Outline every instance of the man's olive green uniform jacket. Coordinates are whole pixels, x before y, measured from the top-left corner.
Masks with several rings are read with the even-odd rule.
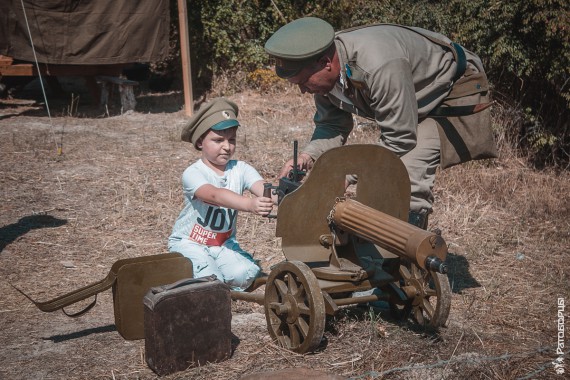
[[[381,133],[379,144],[402,156],[416,146],[416,132],[419,122],[447,106],[471,106],[488,102],[488,84],[481,61],[475,54],[463,49],[464,58],[462,62],[450,40],[445,36],[419,28],[385,24],[350,29],[336,33],[335,42],[341,66],[341,75],[334,89],[326,96],[314,95],[317,109],[314,119],[316,127],[310,143],[303,151],[316,159],[325,151],[344,144],[353,127],[353,114],[375,120],[380,127]],[[489,109],[475,114],[469,111],[467,116],[463,107],[459,116],[436,117],[441,143],[441,164],[443,168],[474,159],[496,157],[496,150],[490,125]]]

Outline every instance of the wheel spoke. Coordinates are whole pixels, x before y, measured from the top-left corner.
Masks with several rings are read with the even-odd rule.
[[[269,318],[268,323],[269,325],[275,327],[277,330],[283,323],[282,317],[277,314],[274,311],[270,310],[269,309],[267,313]]]
[[[437,291],[435,289],[427,288],[426,290],[425,288],[425,293],[427,297],[431,297],[432,296],[437,297]]]
[[[306,292],[303,283],[299,282],[298,284],[297,282],[297,289],[296,293],[293,293],[294,296],[297,301],[303,303],[306,297]]]
[[[309,326],[303,317],[299,317],[296,322],[296,324],[303,336],[304,337],[306,337],[308,335],[309,331]]]
[[[420,307],[415,307],[414,310],[414,316],[419,325],[424,325],[425,323],[425,322],[422,310]]]
[[[435,311],[429,300],[428,300],[424,298],[422,302],[422,307],[421,307],[426,314],[429,320],[432,320],[435,313]]]
[[[288,278],[288,282],[287,280],[289,290],[291,295],[296,295],[298,291],[298,285],[296,276],[292,273],[289,273],[287,277]]]
[[[307,305],[303,303],[304,304],[298,304],[298,309],[300,314],[306,315],[310,315],[310,309]]]
[[[300,334],[296,324],[288,324],[289,333],[291,342],[291,347],[297,347],[302,343],[301,340]]]
[[[418,280],[425,283],[426,281],[426,273],[420,268],[414,265],[413,268],[413,277]]]
[[[284,313],[286,313],[288,309],[286,305],[282,303],[276,302],[272,302],[270,303],[269,304],[269,308],[276,314],[280,316]]]
[[[289,348],[291,347],[291,341],[289,336],[285,335],[281,335],[276,338],[278,338],[278,342],[282,347]]]
[[[401,275],[404,279],[405,280],[409,280],[411,278],[411,274],[408,269],[408,268],[403,265],[400,267],[400,271]]]
[[[281,279],[276,278],[274,282],[274,285],[277,290],[281,299],[282,298],[288,293],[288,288],[286,283]]]

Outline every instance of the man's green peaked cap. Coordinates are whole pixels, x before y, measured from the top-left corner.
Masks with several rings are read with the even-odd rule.
[[[328,23],[321,19],[313,17],[305,17],[291,22],[285,25],[275,32],[268,40],[265,45],[265,51],[276,60],[276,71],[279,76],[283,78],[288,78],[294,76],[304,67],[308,64],[317,59],[332,45],[335,33],[333,27]]]

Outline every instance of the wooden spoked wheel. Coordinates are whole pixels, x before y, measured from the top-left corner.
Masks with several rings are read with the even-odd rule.
[[[416,265],[411,263],[407,265],[401,265],[400,272],[407,294],[413,293],[414,294],[411,298],[411,317],[419,324],[427,327],[436,328],[444,326],[446,323],[449,315],[451,304],[451,289],[447,276],[433,271],[428,271],[420,268]],[[412,292],[409,290],[413,288]]]
[[[316,349],[320,343],[324,332],[326,314],[324,301],[318,281],[309,267],[301,261],[285,261],[276,265],[269,275],[265,290],[265,312],[269,333],[273,340],[283,347],[298,353],[310,352]]]

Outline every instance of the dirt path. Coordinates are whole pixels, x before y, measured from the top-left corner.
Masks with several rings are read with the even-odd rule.
[[[110,117],[73,117],[17,116],[0,119],[0,317],[0,379],[150,379],[156,377],[144,362],[144,341],[124,341],[114,327],[111,291],[102,292],[94,309],[80,318],[71,319],[59,312],[43,313],[11,286],[15,286],[37,300],[46,300],[102,279],[117,259],[166,252],[166,241],[182,203],[180,176],[185,167],[199,156],[195,150],[178,140],[184,120],[183,112],[158,112],[156,108]],[[273,345],[267,332],[262,307],[244,302],[234,302],[232,329],[238,340],[231,360],[165,377],[173,379],[235,379],[254,371],[304,366],[354,378],[425,379],[488,378],[497,379],[550,379],[555,376],[553,364],[557,339],[557,298],[570,302],[568,245],[570,228],[567,221],[570,189],[569,174],[554,175],[532,171],[520,166],[502,162],[495,166],[466,165],[441,173],[436,191],[438,207],[431,224],[442,229],[450,248],[450,280],[453,289],[452,308],[449,325],[438,334],[421,331],[406,323],[399,323],[364,309],[354,308],[342,313],[326,328],[326,344],[314,355],[296,355]],[[308,97],[244,93],[231,97],[241,106],[237,157],[253,164],[268,180],[274,180],[278,170],[291,153],[291,140],[308,140],[313,107]],[[241,214],[238,226],[240,243],[260,260],[265,270],[283,259],[273,221]],[[354,131],[350,142],[371,141],[376,132],[363,128]],[[63,155],[57,155],[57,146],[62,146]],[[566,353],[566,372],[570,372]]]

